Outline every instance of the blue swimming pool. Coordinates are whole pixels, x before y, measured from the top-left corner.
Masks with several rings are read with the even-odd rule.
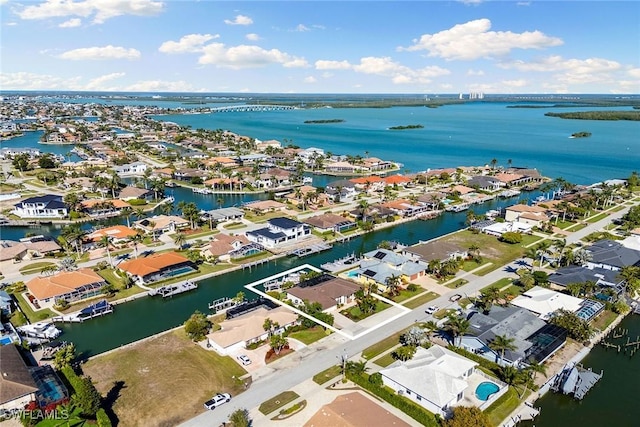
[[[478,399],[483,401],[487,401],[490,397],[492,395],[500,390],[499,386],[492,382],[483,382],[478,385],[476,389],[475,394]]]
[[[346,274],[348,276],[346,277],[352,278],[356,278],[358,276],[358,272],[356,270],[352,270],[354,271],[351,271]]]
[[[194,270],[193,268],[186,266],[171,271],[164,274],[167,277],[172,277],[184,274],[193,272]]]
[[[11,344],[12,342],[12,338],[7,336],[5,337],[0,338],[0,345],[4,345]]]

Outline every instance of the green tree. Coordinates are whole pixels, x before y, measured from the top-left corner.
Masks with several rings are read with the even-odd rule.
[[[516,270],[516,274],[518,275],[518,283],[526,289],[529,289],[535,285],[535,278],[533,274],[530,270],[523,268]]]
[[[466,319],[462,317],[451,314],[450,313],[445,324],[445,329],[451,334],[453,338],[453,342],[455,346],[459,346],[460,343],[456,344],[456,338],[460,337],[460,341],[461,343],[461,338],[471,326],[470,322]]]
[[[78,381],[72,397],[73,402],[81,409],[82,415],[89,417],[94,417],[100,408],[102,399],[100,394],[95,387],[90,376],[82,376]]]
[[[400,293],[400,289],[401,277],[397,275],[391,275],[385,279],[385,283],[387,287],[387,291],[388,295],[392,298]]]
[[[212,325],[211,321],[205,315],[199,311],[195,311],[185,323],[184,322],[185,331],[189,337],[191,339],[195,342],[202,341],[206,335],[209,331]]]
[[[621,268],[618,274],[619,278],[625,281],[625,285],[627,293],[633,298],[640,288],[640,267],[636,266],[629,265]]]
[[[549,321],[549,323],[562,327],[567,330],[570,337],[580,341],[586,341],[592,336],[593,330],[588,322],[577,316],[574,312],[562,309],[559,309]]]
[[[513,351],[517,348],[514,343],[516,338],[511,338],[504,335],[496,335],[493,340],[489,343],[489,348],[499,353],[500,357],[499,361],[503,361],[505,351]]]
[[[178,249],[182,249],[186,242],[186,237],[185,233],[181,232],[177,232],[174,237],[175,244],[177,245]]]
[[[279,355],[282,350],[289,345],[289,343],[286,337],[285,337],[281,334],[275,334],[270,337],[269,345],[272,348],[276,355]]]
[[[500,240],[506,243],[511,244],[522,243],[523,239],[522,234],[518,232],[506,232],[501,235]]]
[[[360,376],[364,374],[368,369],[366,365],[366,361],[347,361],[345,365],[345,372],[349,375],[353,375]]]
[[[442,422],[442,427],[493,427],[487,415],[478,408],[477,407],[455,406],[453,408],[452,417]]]
[[[74,360],[76,356],[76,349],[74,343],[68,343],[55,353],[53,361],[54,367],[58,370],[62,370],[64,367],[71,366],[71,364]]]
[[[233,427],[251,427],[251,421],[248,410],[244,408],[240,409],[236,409],[229,417],[229,422],[232,423]]]
[[[392,358],[396,360],[405,361],[411,360],[414,356],[416,352],[417,348],[414,346],[407,345],[409,346],[403,346],[399,348],[392,352]]]

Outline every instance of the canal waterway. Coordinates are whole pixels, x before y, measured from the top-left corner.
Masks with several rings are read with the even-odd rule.
[[[520,424],[524,427],[562,427],[569,426],[592,427],[632,427],[640,425],[640,405],[638,405],[638,396],[640,396],[640,353],[630,356],[613,349],[606,349],[598,344],[582,362],[583,366],[591,368],[596,372],[604,371],[602,379],[589,391],[582,401],[578,401],[569,396],[550,392],[537,401],[535,405],[542,408],[540,415],[534,421]],[[633,342],[640,336],[640,315],[630,313],[620,324],[617,328],[630,330],[628,335]]]
[[[454,213],[448,212],[435,219],[426,221],[417,220],[363,235],[334,246],[332,250],[320,253],[300,259],[296,258],[283,258],[248,269],[239,270],[200,281],[198,289],[169,299],[164,299],[157,297],[146,297],[117,306],[113,314],[79,324],[65,324],[61,326],[64,332],[60,339],[74,342],[78,351],[88,356],[100,353],[180,325],[196,310],[209,314],[208,304],[218,298],[235,296],[238,291],[247,292],[244,285],[299,265],[307,263],[317,266],[352,253],[359,254],[375,249],[381,241],[395,241],[405,244],[413,244],[440,236],[463,228],[467,212]],[[495,199],[482,205],[475,205],[472,209],[478,214],[490,209],[495,209],[513,204],[517,200],[513,199]],[[535,197],[538,193],[526,193],[528,197]]]

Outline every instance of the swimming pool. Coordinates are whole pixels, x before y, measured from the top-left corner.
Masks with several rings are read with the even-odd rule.
[[[352,278],[356,278],[358,276],[358,272],[355,270],[351,271],[346,274],[347,277]]]
[[[194,269],[190,267],[186,266],[168,272],[163,275],[166,277],[172,277],[192,272],[194,271]]]
[[[483,401],[487,401],[490,397],[492,395],[500,390],[499,386],[492,382],[483,382],[478,385],[476,389],[475,394],[478,399]]]
[[[4,345],[11,344],[13,342],[11,337],[7,336],[5,337],[0,338],[0,345]]]

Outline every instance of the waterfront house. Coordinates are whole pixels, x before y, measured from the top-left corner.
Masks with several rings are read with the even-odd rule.
[[[547,209],[536,205],[530,206],[522,204],[519,204],[510,206],[505,209],[505,220],[508,222],[516,222],[528,224],[534,227],[539,227],[551,219],[547,214],[548,210]]]
[[[339,161],[335,162],[331,162],[326,164],[324,168],[326,172],[340,174],[354,174],[361,173],[364,168],[360,166],[349,163],[345,161]]]
[[[30,402],[35,400],[35,394],[38,388],[22,356],[18,347],[14,345],[2,345],[0,348],[0,414],[7,410],[23,410]]]
[[[340,215],[329,213],[326,213],[314,216],[306,219],[305,223],[314,227],[318,232],[323,233],[333,231],[339,233],[349,230],[357,226],[355,222]]]
[[[14,205],[14,208],[11,213],[21,218],[57,218],[59,219],[67,217],[69,212],[67,205],[63,201],[62,196],[49,194],[50,195],[36,196],[25,199],[21,202]]]
[[[373,175],[373,176],[360,177],[351,179],[349,181],[355,184],[355,188],[360,191],[370,192],[374,192],[383,191],[386,184],[385,180],[378,176]]]
[[[147,200],[148,201],[153,200],[155,196],[154,191],[148,189],[135,187],[136,186],[126,186],[119,191],[118,198],[125,201],[135,199]]]
[[[498,222],[490,220],[488,221],[481,221],[477,224],[473,224],[472,228],[478,229],[482,232],[486,234],[498,237],[502,236],[505,232],[526,233],[531,234],[533,226],[530,224],[516,221],[504,222]]]
[[[273,140],[268,140],[264,141],[256,140],[255,145],[256,143],[256,149],[259,151],[264,151],[268,148],[270,147],[276,149],[282,148],[281,147],[281,142],[276,140],[271,139]]]
[[[262,154],[254,153],[256,154],[251,154],[241,155],[237,156],[236,161],[242,166],[258,164],[264,162],[268,160],[269,156]]]
[[[587,267],[592,268],[597,267],[612,270],[619,270],[626,266],[636,266],[640,267],[640,251],[630,249],[615,241],[605,239],[594,243],[585,249],[589,252],[591,258],[587,263]]]
[[[241,209],[233,207],[229,207],[227,208],[223,208],[206,211],[202,211],[202,215],[201,219],[205,221],[211,221],[216,224],[228,221],[241,221],[244,217],[244,211]]]
[[[208,176],[208,172],[204,170],[192,168],[183,168],[177,169],[173,172],[173,179],[184,181],[190,181],[195,178],[199,178],[203,180],[206,180]]]
[[[509,307],[493,306],[488,314],[473,311],[468,316],[470,327],[467,333],[459,339],[460,346],[466,350],[486,359],[501,365],[510,365],[517,366],[522,363],[528,363],[532,361],[542,363],[564,345],[567,337],[567,331],[560,327],[547,323],[534,314],[522,308],[510,306]],[[515,350],[506,350],[503,357],[488,346],[498,336],[505,336],[513,339]]]
[[[507,391],[508,387],[497,379],[486,376],[480,371],[476,371],[477,363],[438,345],[434,345],[427,349],[418,347],[413,358],[405,362],[397,361],[380,371],[384,385],[433,413],[445,418],[449,417],[454,406],[460,405],[485,407],[489,405]],[[476,391],[477,386],[488,380],[494,384],[495,392],[482,401],[477,398]]]
[[[140,176],[144,175],[145,171],[149,168],[148,165],[139,161],[131,163],[122,165],[112,166],[117,175],[122,177],[135,176]]]
[[[137,234],[136,230],[126,226],[122,225],[114,225],[116,226],[107,227],[99,229],[85,236],[85,241],[96,243],[100,242],[103,237],[105,236],[109,237],[111,243],[115,245],[127,243],[131,238]]]
[[[212,169],[233,168],[237,168],[238,164],[237,160],[229,157],[219,156],[221,157],[212,157],[208,159],[203,160],[203,164],[208,168]]]
[[[40,306],[47,307],[53,306],[57,300],[65,300],[68,302],[73,302],[101,294],[101,289],[107,284],[106,280],[89,268],[82,268],[72,271],[62,271],[50,276],[42,276],[34,278],[27,282],[26,286],[29,292]]]
[[[484,191],[493,192],[498,190],[504,185],[501,181],[494,177],[486,176],[475,176],[467,181],[467,185],[473,188]]]
[[[235,317],[231,318],[219,323],[220,329],[207,335],[207,343],[221,355],[229,355],[246,348],[251,344],[267,340],[269,333],[281,334],[289,328],[297,323],[298,319],[298,315],[287,308],[282,306],[270,309],[262,306]],[[265,331],[263,326],[268,318],[280,326],[273,331]]]
[[[398,199],[382,203],[382,205],[392,211],[396,214],[406,218],[416,216],[424,213],[430,211],[429,205],[418,203],[415,204],[406,199]]]
[[[434,260],[442,261],[443,262],[452,259],[462,259],[468,257],[468,250],[456,244],[439,240],[436,240],[424,243],[420,243],[416,245],[404,248],[402,254],[414,257],[419,257],[422,262],[426,264]]]
[[[167,252],[165,253],[155,254],[120,263],[117,268],[125,272],[140,284],[149,283],[196,271],[196,267],[191,260],[175,252]]]
[[[242,235],[228,235],[223,233],[219,233],[212,238],[207,246],[202,251],[203,256],[208,259],[216,256],[219,261],[228,261],[235,258],[239,258],[257,254],[264,251],[261,245],[252,242]]]
[[[393,162],[387,161],[374,157],[370,157],[362,159],[362,164],[367,171],[373,172],[386,171],[392,169],[397,169],[397,165]]]
[[[89,200],[84,200],[80,203],[82,210],[92,217],[103,216],[116,216],[121,214],[123,209],[127,208],[131,208],[131,205],[125,201],[120,199],[112,199],[108,200],[100,199],[87,199]]]
[[[246,233],[248,239],[265,247],[271,249],[275,248],[279,244],[286,243],[303,239],[311,235],[311,227],[298,221],[283,217],[280,217],[267,220],[268,226],[260,229],[250,231]]]
[[[359,268],[350,273],[351,277],[356,277],[359,282],[369,284],[374,284],[380,292],[386,292],[389,278],[394,277],[399,277],[403,285],[422,276],[426,275],[427,265],[416,261],[417,257],[403,255],[387,249],[380,248],[363,254],[363,260],[360,261]]]
[[[355,293],[361,286],[348,280],[340,278],[327,274],[320,274],[322,275],[300,282],[295,286],[286,290],[288,300],[292,301],[296,306],[303,306],[305,301],[312,302],[316,302],[321,305],[324,312],[328,312],[333,311],[342,306],[355,301]]]
[[[595,284],[602,291],[595,296],[604,300],[610,299],[606,294],[618,295],[624,291],[625,287],[625,280],[619,277],[619,271],[596,267],[590,268],[583,266],[573,265],[557,269],[554,273],[550,274],[548,278],[551,288],[561,290],[565,290],[569,284],[591,282]]]
[[[287,208],[286,204],[272,200],[258,200],[251,202],[245,203],[243,206],[244,209],[255,212],[257,214],[264,214],[268,212],[282,211]]]
[[[173,215],[157,215],[155,216],[141,219],[134,222],[132,227],[139,229],[147,233],[151,233],[155,235],[174,232],[186,229],[190,227],[190,222],[182,217]]]
[[[355,183],[349,180],[338,180],[327,184],[325,188],[325,192],[332,201],[348,202],[354,199],[358,192]]]
[[[535,180],[532,176],[515,173],[511,173],[503,172],[501,173],[497,173],[494,177],[508,187],[520,186]]]
[[[538,286],[535,286],[513,299],[510,303],[515,306],[525,309],[537,315],[544,320],[548,320],[556,311],[561,309],[573,312],[578,312],[586,300]]]
[[[397,175],[388,176],[383,178],[384,181],[387,186],[400,187],[407,187],[412,181],[412,179],[408,177],[401,175],[397,174]]]
[[[310,147],[305,149],[301,149],[297,154],[297,155],[304,163],[308,165],[313,163],[316,158],[320,157],[324,157],[325,154],[323,149],[318,148],[314,147]]]
[[[20,241],[12,241],[6,240],[0,241],[0,261],[4,261],[14,259],[28,259],[39,258],[45,256],[51,256],[62,251],[61,247],[58,243],[48,236],[39,235],[20,239]]]

